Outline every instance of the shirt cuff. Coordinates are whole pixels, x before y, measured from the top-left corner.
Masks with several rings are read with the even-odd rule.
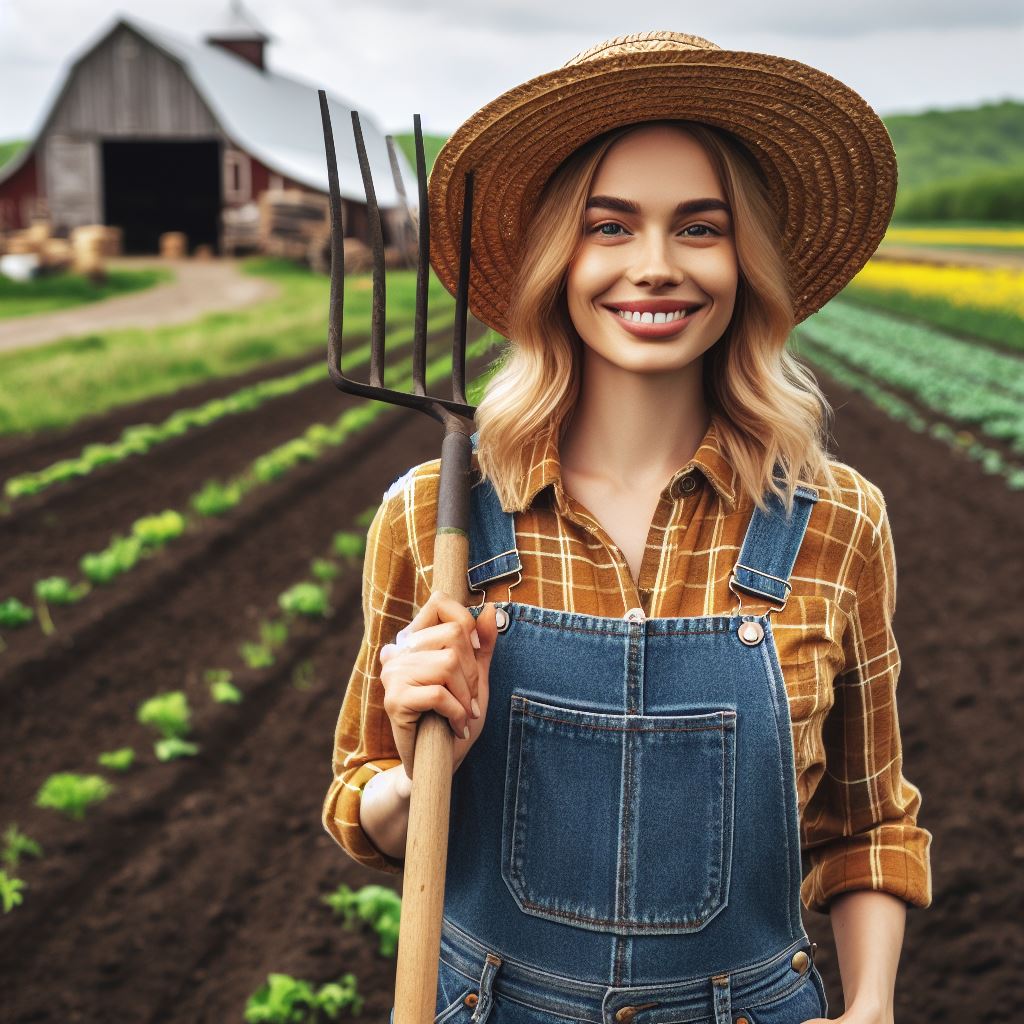
[[[801,900],[807,909],[828,915],[828,903],[841,892],[864,889],[888,892],[915,907],[926,908],[932,904],[932,884],[930,860],[931,832],[916,825],[884,824],[866,833],[844,837],[807,851],[811,867],[801,885]]]
[[[363,788],[368,781],[380,772],[402,763],[400,759],[385,759],[377,762],[368,762],[357,769],[348,780],[337,787],[334,802],[329,801],[324,809],[323,824],[327,831],[352,859],[365,867],[390,874],[400,874],[404,868],[404,859],[392,858],[375,847],[360,823],[360,804]]]

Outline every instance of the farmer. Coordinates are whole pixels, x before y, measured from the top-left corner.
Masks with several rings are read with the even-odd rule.
[[[511,342],[476,411],[468,584],[480,600],[471,608],[429,589],[440,460],[417,464],[391,486],[369,529],[363,592],[365,633],[340,714],[324,826],[358,863],[397,873],[404,857],[417,719],[428,709],[447,717],[456,735],[436,1013],[447,1023],[692,1022],[786,1024],[825,1019],[829,1009],[800,906],[831,914],[849,1024],[890,1023],[907,906],[931,905],[930,833],[916,823],[922,795],[903,775],[895,690],[901,661],[891,628],[897,576],[884,496],[872,482],[825,451],[830,408],[813,375],[785,347],[792,328],[839,292],[877,249],[893,209],[897,168],[887,130],[862,97],[819,70],[772,55],[731,51],[675,31],[617,37],[502,95],[465,121],[441,150],[430,179],[433,268],[451,292],[456,288],[464,171],[475,169],[470,310]]]

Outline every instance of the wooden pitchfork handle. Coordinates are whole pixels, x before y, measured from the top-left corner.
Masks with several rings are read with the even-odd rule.
[[[394,1006],[394,1024],[427,1024],[434,1021],[446,871],[451,798],[453,733],[446,717],[429,710],[421,716],[417,730],[409,814]],[[443,592],[466,606],[471,598],[467,582],[469,535],[469,480],[471,441],[455,422],[447,423],[442,449],[431,592]]]

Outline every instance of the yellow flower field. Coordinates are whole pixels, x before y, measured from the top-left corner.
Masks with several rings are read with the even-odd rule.
[[[916,297],[940,299],[959,307],[1003,311],[1024,318],[1024,271],[1002,268],[947,267],[884,260],[871,260],[852,280],[849,286],[852,290],[865,289],[873,291],[899,291],[908,293]]]
[[[940,245],[1024,247],[1024,229],[1008,229],[996,227],[986,228],[923,228],[890,227],[885,234],[884,242],[896,244],[927,244]]]

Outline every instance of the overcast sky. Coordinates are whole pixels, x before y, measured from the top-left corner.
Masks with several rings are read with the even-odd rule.
[[[818,0],[721,0],[697,4],[670,0],[635,0],[614,3],[591,0],[284,0],[244,0],[245,6],[274,39],[267,48],[267,66],[325,89],[374,118],[385,132],[412,131],[412,115],[420,112],[424,131],[449,134],[471,113],[512,86],[559,66],[580,51],[612,36],[655,29],[671,29],[703,36],[728,49],[761,51],[790,57],[822,69],[860,92],[881,115],[962,106],[1010,97],[1024,99],[1020,54],[1024,52],[1024,1],[1015,0],[868,0],[822,3]],[[229,0],[0,0],[0,140],[31,137],[48,109],[72,60],[109,28],[119,13],[143,18],[197,39],[229,8]]]

